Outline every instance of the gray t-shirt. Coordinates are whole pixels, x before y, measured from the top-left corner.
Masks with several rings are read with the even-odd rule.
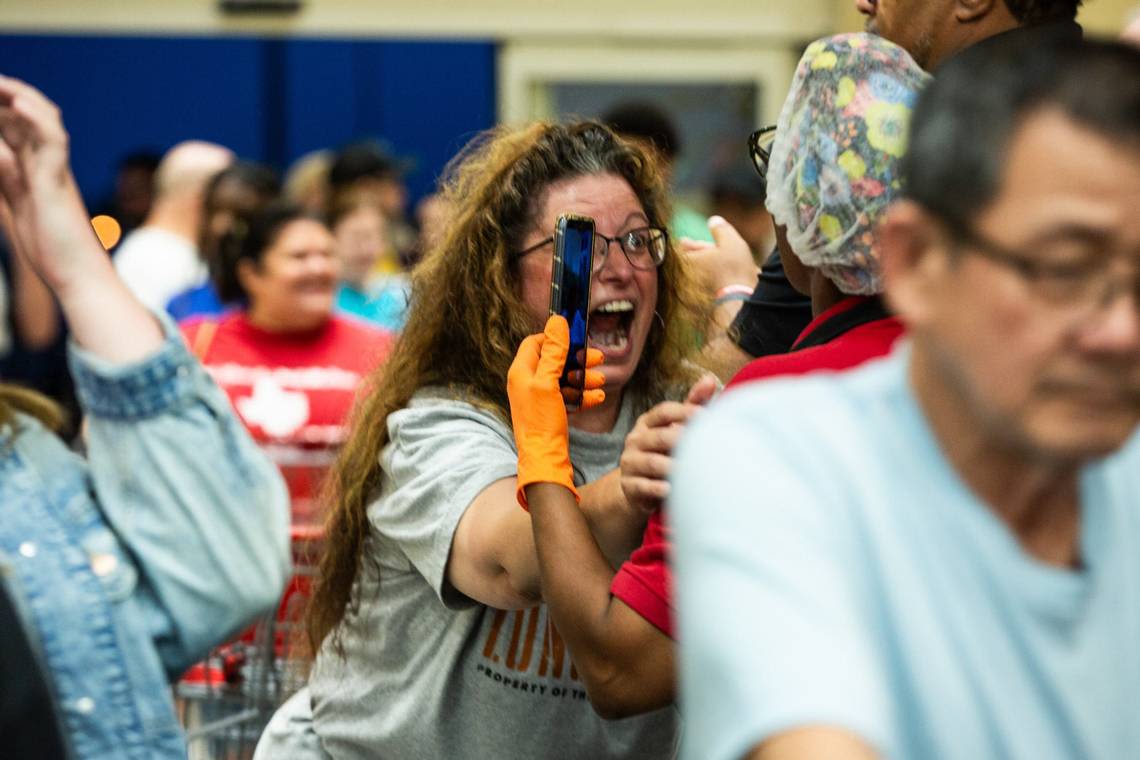
[[[449,585],[445,572],[453,536],[461,516],[473,499],[491,483],[517,474],[517,455],[511,430],[495,413],[429,392],[419,392],[407,407],[389,416],[390,443],[382,453],[384,477],[380,498],[368,509],[372,529],[365,543],[365,561],[354,591],[363,601],[357,614],[347,615],[340,628],[346,660],[325,649],[319,656],[307,689],[278,712],[259,748],[259,757],[298,757],[303,733],[314,748],[313,727],[324,751],[336,758],[666,758],[674,756],[679,721],[673,707],[635,718],[605,722],[594,713],[561,638],[548,619],[545,604],[527,610],[501,611],[476,603]],[[577,484],[593,481],[616,466],[634,416],[628,399],[612,432],[598,435],[571,430],[570,449]]]

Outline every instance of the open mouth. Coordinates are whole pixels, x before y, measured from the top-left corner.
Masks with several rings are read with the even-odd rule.
[[[626,299],[618,299],[604,303],[590,312],[589,320],[588,343],[608,354],[619,354],[628,349],[630,330],[635,313],[635,303]]]

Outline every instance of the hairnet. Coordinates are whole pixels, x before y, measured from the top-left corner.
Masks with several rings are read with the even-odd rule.
[[[873,228],[883,210],[901,189],[900,158],[904,154],[910,116],[919,91],[931,79],[901,47],[872,34],[858,33],[825,38],[809,45],[800,61],[779,118],[767,175],[767,206],[777,224],[786,226],[789,246],[804,265],[818,268],[845,293],[868,294],[880,292],[879,266],[873,244]]]

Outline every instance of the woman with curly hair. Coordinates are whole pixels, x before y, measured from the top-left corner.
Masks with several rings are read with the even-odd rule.
[[[601,550],[616,564],[637,544],[647,517],[663,497],[672,436],[697,406],[668,400],[683,398],[698,374],[685,358],[693,342],[694,285],[663,231],[669,217],[664,185],[651,158],[601,125],[585,122],[494,130],[475,142],[453,165],[443,193],[451,211],[447,232],[414,272],[411,308],[404,332],[356,417],[353,432],[332,474],[326,546],[308,620],[310,637],[318,652],[309,685],[278,712],[258,747],[258,757],[508,758],[513,757],[663,757],[672,753],[676,730],[673,707],[628,721],[606,722],[596,716],[544,604],[530,518],[516,501],[518,458],[510,422],[505,377],[523,338],[541,329],[548,312],[555,221],[563,213],[587,214],[597,221],[589,342],[603,353],[605,402],[571,415],[569,453],[582,511]],[[692,398],[707,396],[709,383],[702,380]]]

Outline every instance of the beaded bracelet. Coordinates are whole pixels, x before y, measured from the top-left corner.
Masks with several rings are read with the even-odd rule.
[[[731,284],[720,289],[716,292],[713,303],[714,307],[719,306],[725,303],[737,301],[745,301],[750,298],[754,290],[753,286],[738,284]]]

